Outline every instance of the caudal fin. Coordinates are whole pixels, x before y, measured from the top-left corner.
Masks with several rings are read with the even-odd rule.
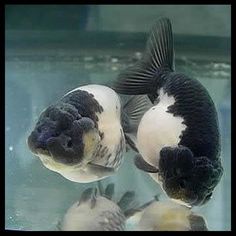
[[[123,94],[135,95],[142,94],[150,94],[154,92],[156,87],[156,76],[155,76],[160,68],[167,69],[173,71],[174,69],[174,56],[173,39],[171,23],[168,18],[160,18],[154,25],[151,30],[146,46],[146,50],[142,59],[134,65],[121,72],[118,76],[112,88],[117,92]]]
[[[172,70],[174,70],[174,56],[173,39],[172,28],[170,20],[167,18],[160,18],[154,25],[152,29],[146,45],[146,53],[144,59],[146,62],[151,68],[154,71],[161,67],[166,67]]]

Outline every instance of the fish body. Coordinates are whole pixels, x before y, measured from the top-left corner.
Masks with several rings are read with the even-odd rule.
[[[200,215],[198,215],[193,212],[187,207],[177,204],[172,201],[156,201],[151,204],[142,211],[136,226],[135,229],[137,231],[207,231],[208,229],[205,219]]]
[[[118,202],[114,200],[114,184],[108,184],[104,190],[102,186],[100,180],[98,183],[98,187],[99,193],[96,188],[94,189],[90,188],[85,190],[81,195],[79,201],[75,202],[67,211],[62,220],[63,221],[59,221],[58,229],[62,231],[124,231],[127,218],[126,213],[132,209],[132,203],[134,200],[135,196],[134,192],[130,191],[125,192]]]
[[[95,199],[96,202],[94,207],[91,207],[91,203],[90,201],[83,203],[77,202],[72,205],[68,210],[63,220],[61,227],[62,231],[123,231],[125,224],[125,217],[122,212],[120,208],[116,204],[104,197],[100,196]]]
[[[105,86],[99,85],[87,85],[76,88],[64,95],[59,101],[45,109],[41,114],[37,123],[27,140],[30,149],[42,162],[44,166],[51,170],[59,173],[71,181],[85,183],[94,181],[104,178],[113,174],[118,170],[122,163],[124,154],[126,150],[126,143],[132,142],[132,139],[126,140],[129,134],[131,135],[133,129],[129,132],[128,130],[133,124],[132,120],[139,119],[143,113],[146,98],[143,96],[138,96],[132,97],[129,102],[131,104],[122,106],[120,98],[115,91]],[[122,122],[128,123],[127,131],[122,127]]]
[[[176,72],[174,67],[174,53],[172,27],[169,19],[165,18],[161,18],[154,25],[149,36],[144,57],[133,66],[120,73],[113,87],[116,92],[130,95],[147,94],[153,105],[143,116],[140,122],[137,133],[137,146],[139,153],[135,159],[135,163],[138,168],[149,173],[156,182],[160,183],[165,193],[171,198],[190,206],[195,205],[201,205],[207,202],[211,197],[214,189],[220,180],[223,172],[220,157],[220,138],[218,120],[216,109],[214,104],[208,92],[202,84],[198,81],[189,77],[185,74]]]

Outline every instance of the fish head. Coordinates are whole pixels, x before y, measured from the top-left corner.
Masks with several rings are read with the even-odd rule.
[[[198,205],[202,205],[206,203],[210,199],[212,195],[212,191],[207,188],[197,180],[194,179],[186,175],[186,176],[168,178],[166,179],[162,182],[162,186],[167,195],[172,199],[179,203],[187,206],[190,207]]]
[[[167,160],[168,156],[166,160],[160,159],[159,167],[160,167],[159,179],[162,184],[162,187],[168,196],[173,199],[185,205],[190,206],[203,205],[211,199],[213,190],[219,181],[222,174],[222,168],[221,166],[217,168],[212,161],[211,161],[206,157],[199,157],[195,158],[187,151],[180,153],[182,155],[174,155],[171,159]]]
[[[71,166],[90,161],[97,147],[100,140],[99,132],[95,125],[94,121],[88,117],[82,117],[75,108],[75,107],[67,103],[60,102],[50,106],[42,112],[34,129],[28,137],[27,142],[29,148],[34,155],[39,156],[45,166],[52,169],[59,169],[67,166]]]

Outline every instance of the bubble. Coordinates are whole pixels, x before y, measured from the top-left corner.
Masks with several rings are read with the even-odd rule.
[[[89,61],[93,61],[95,59],[93,57],[89,56],[85,57],[84,56],[84,61],[88,62]]]
[[[136,58],[140,60],[142,57],[142,53],[140,52],[135,52],[135,58]]]
[[[110,68],[114,71],[118,70],[119,69],[115,66],[113,66]]]
[[[112,58],[111,61],[113,63],[117,63],[118,61],[118,59],[116,58]]]

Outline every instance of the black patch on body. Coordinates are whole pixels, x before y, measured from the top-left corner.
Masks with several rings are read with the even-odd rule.
[[[188,78],[184,75],[175,73],[170,73],[163,87],[165,93],[166,91],[169,96],[173,95],[175,99],[175,103],[168,108],[168,112],[172,113],[176,116],[183,117],[184,121],[183,123],[188,127],[183,131],[179,145],[185,146],[191,149],[195,157],[206,156],[211,160],[218,159],[220,152],[220,139],[217,114],[215,106],[209,94],[205,88],[196,80]]]
[[[159,164],[160,174],[163,179],[163,187],[169,196],[179,199],[180,194],[182,200],[193,205],[201,205],[206,203],[210,198],[215,187],[221,179],[223,171],[220,158],[220,138],[216,108],[208,92],[197,80],[191,79],[184,75],[177,73],[171,72],[167,73],[163,73],[161,87],[157,87],[157,91],[162,88],[164,93],[174,97],[175,101],[173,105],[169,106],[167,111],[176,116],[184,118],[183,124],[187,126],[180,136],[180,141],[177,147],[166,147],[161,150]]]
[[[93,95],[85,91],[77,90],[65,96],[55,104],[50,106],[41,114],[34,130],[28,138],[28,145],[32,152],[37,154],[37,152],[40,148],[40,153],[43,153],[47,155],[52,155],[54,159],[65,164],[72,165],[79,163],[84,154],[83,134],[91,129],[98,128],[98,118],[96,113],[101,113],[103,109]]]
[[[103,108],[102,107],[94,97],[94,95],[85,91],[81,90],[77,90],[73,92],[72,92],[61,99],[62,102],[67,103],[75,107],[79,114],[83,117],[88,117],[94,121],[96,129],[97,127],[98,129],[97,121],[98,123],[98,118],[96,114],[97,113],[101,113],[103,112]]]

